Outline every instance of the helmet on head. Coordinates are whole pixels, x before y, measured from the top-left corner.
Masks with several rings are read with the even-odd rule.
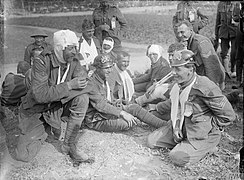
[[[103,69],[111,67],[114,65],[114,62],[111,56],[112,55],[106,54],[101,54],[95,57],[93,65],[96,67],[102,68]]]
[[[49,36],[43,31],[39,29],[34,32],[36,33],[33,33],[30,37],[34,38],[40,36],[40,37],[44,37],[45,38]]]
[[[183,50],[181,51],[175,51],[173,57],[171,65],[173,67],[182,66],[186,64],[195,64],[194,60],[193,59],[194,53],[192,51],[188,50]]]

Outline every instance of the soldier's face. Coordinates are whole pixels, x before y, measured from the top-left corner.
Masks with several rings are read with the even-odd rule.
[[[94,29],[89,29],[91,30],[87,30],[83,32],[83,36],[87,39],[91,39],[94,33]]]
[[[71,62],[75,56],[76,56],[77,52],[76,46],[72,45],[68,45],[63,51],[63,57],[66,63],[67,62]]]
[[[112,47],[111,46],[107,44],[103,44],[102,47],[102,52],[105,53],[109,53],[112,49]]]
[[[187,82],[191,79],[193,71],[193,68],[188,68],[184,66],[179,66],[177,67],[172,67],[172,71],[174,79],[177,83],[182,84],[186,83]]]
[[[175,52],[169,52],[168,55],[168,59],[171,65],[173,57],[174,53]]]
[[[36,36],[35,38],[34,36],[35,42],[37,45],[41,45],[45,38],[42,36]]]
[[[188,40],[190,37],[192,32],[191,31],[190,27],[189,27],[185,24],[183,24],[179,26],[176,31],[176,37],[180,42],[184,42],[188,41]]]
[[[153,64],[157,62],[158,58],[159,55],[156,53],[152,53],[148,55],[150,59]]]
[[[107,8],[105,7],[109,6],[109,4],[108,0],[100,0],[100,6],[104,8]]]
[[[112,66],[104,68],[97,68],[97,72],[100,78],[104,80],[107,78],[108,78],[108,77],[112,70]]]
[[[117,64],[118,67],[121,71],[125,71],[129,65],[130,61],[130,57],[120,57],[122,58],[118,59]]]

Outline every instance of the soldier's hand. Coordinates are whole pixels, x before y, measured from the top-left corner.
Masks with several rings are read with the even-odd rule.
[[[101,30],[108,31],[110,28],[110,26],[106,24],[102,25],[99,26]]]
[[[182,141],[183,137],[182,131],[178,128],[176,128],[173,130],[173,134],[174,140],[176,143],[180,143]]]
[[[136,121],[136,117],[135,117],[132,115],[124,111],[121,111],[120,116],[128,123],[129,127],[131,127],[135,124],[136,125],[137,124]]]
[[[87,82],[86,78],[81,77],[77,77],[73,79],[68,82],[67,81],[68,87],[70,90],[75,89],[83,89],[87,86]]]

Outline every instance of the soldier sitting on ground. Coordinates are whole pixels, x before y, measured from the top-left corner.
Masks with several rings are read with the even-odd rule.
[[[75,92],[74,96],[79,95],[82,97],[80,102],[82,103],[82,110],[80,119],[80,126],[84,119],[84,124],[91,129],[99,131],[108,132],[117,132],[127,130],[136,124],[136,118],[130,114],[122,110],[121,106],[116,106],[117,104],[113,102],[112,98],[113,98],[107,79],[112,70],[114,64],[114,60],[112,59],[111,55],[107,54],[101,54],[96,57],[93,64],[96,68],[95,72],[92,75],[89,79],[87,86],[84,90]]]
[[[117,103],[128,104],[132,99],[132,97],[134,93],[134,85],[132,80],[132,76],[131,72],[127,69],[129,65],[130,61],[130,54],[124,50],[122,49],[118,51],[115,51],[116,55],[115,65],[112,68],[112,70],[110,74],[109,73],[108,82],[113,96],[115,101],[119,102]]]

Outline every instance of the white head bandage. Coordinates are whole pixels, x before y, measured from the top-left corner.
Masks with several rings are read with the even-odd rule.
[[[64,59],[63,58],[63,50],[69,45],[73,45],[78,47],[78,39],[76,35],[73,31],[67,30],[61,30],[56,32],[55,31],[53,39],[54,45],[54,51],[58,59],[61,63],[65,63]]]
[[[162,46],[154,44],[153,44],[148,48],[147,52],[147,56],[148,56],[153,53],[156,53],[158,56],[156,61],[158,61],[158,60],[162,55],[162,50],[163,50]]]
[[[104,52],[104,53],[108,53],[113,49],[114,45],[114,40],[112,38],[108,37],[109,38],[106,38],[103,40],[102,48]],[[106,51],[103,47],[105,47],[103,45],[105,44],[110,46],[110,49],[106,49]]]

